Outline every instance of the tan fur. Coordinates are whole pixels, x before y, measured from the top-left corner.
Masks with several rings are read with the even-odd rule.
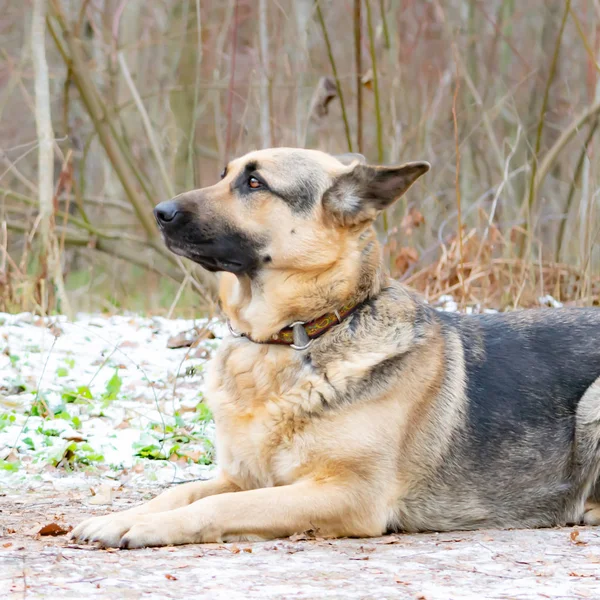
[[[74,538],[130,548],[156,545],[266,539],[312,530],[323,536],[374,536],[391,528],[412,531],[461,527],[463,509],[467,526],[490,519],[490,508],[481,496],[466,493],[456,464],[458,487],[442,471],[450,449],[464,433],[467,408],[465,353],[458,330],[444,327],[413,294],[388,278],[383,268],[372,221],[383,205],[378,194],[391,204],[429,167],[418,162],[390,171],[395,179],[371,180],[384,173],[316,151],[277,149],[251,153],[228,164],[226,178],[212,187],[178,196],[179,205],[203,223],[223,222],[227,231],[234,229],[260,241],[261,267],[251,276],[222,273],[220,289],[221,307],[235,330],[263,341],[294,321],[306,321],[336,310],[350,300],[377,299],[360,319],[355,316],[334,327],[304,351],[232,337],[224,339],[206,374],[206,399],[215,417],[219,473],[215,480],[179,486],[130,511],[86,520],[73,531]],[[250,163],[258,165],[258,172],[281,197],[289,189],[310,186],[319,201],[295,210],[265,188],[242,198],[235,183]],[[598,422],[598,386],[588,393],[580,419]],[[486,355],[482,335],[474,324],[470,359],[483,362]],[[599,508],[592,505],[585,519],[596,521]],[[536,317],[526,315],[513,326],[517,329]],[[440,486],[436,498],[430,492],[433,484]],[[597,435],[590,427],[590,448]],[[589,477],[588,492],[598,472]]]

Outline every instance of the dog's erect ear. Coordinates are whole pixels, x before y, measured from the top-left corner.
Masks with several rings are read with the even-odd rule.
[[[430,164],[424,161],[407,163],[396,167],[382,167],[359,164],[353,170],[338,177],[334,184],[326,191],[323,197],[323,207],[338,221],[344,225],[352,225],[374,220],[379,212],[385,209],[402,196],[418,178],[430,169]]]
[[[357,161],[362,164],[366,164],[366,158],[362,154],[356,153],[352,153],[348,153],[333,155],[337,160],[346,166],[350,166],[353,162]]]

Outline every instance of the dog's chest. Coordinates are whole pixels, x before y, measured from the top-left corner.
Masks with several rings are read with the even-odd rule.
[[[306,368],[300,355],[285,348],[226,340],[209,366],[207,377],[207,402],[214,415],[217,429],[217,458],[220,467],[244,488],[264,487],[288,483],[294,480],[295,473],[305,460],[306,447],[304,434],[311,421],[307,415],[321,403],[318,391],[323,384],[320,377]]]

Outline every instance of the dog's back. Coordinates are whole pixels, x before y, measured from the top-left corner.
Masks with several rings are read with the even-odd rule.
[[[464,316],[442,313],[437,316],[446,336],[458,333],[463,346],[465,387],[467,399],[462,427],[454,434],[452,448],[430,482],[428,492],[441,499],[432,513],[422,518],[437,521],[435,528],[498,526],[534,526],[565,522],[581,512],[583,502],[597,476],[600,457],[596,448],[600,439],[600,388],[592,384],[600,378],[600,311],[593,309],[559,309],[555,310],[521,311],[497,315]],[[424,522],[420,522],[415,529],[424,529]]]

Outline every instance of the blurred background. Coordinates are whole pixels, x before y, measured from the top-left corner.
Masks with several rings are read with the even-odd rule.
[[[460,305],[508,309],[545,303],[598,304],[600,295],[599,238],[600,0],[144,0],[3,0],[0,9],[0,311],[34,310],[38,312],[127,311],[196,317],[214,309],[215,277],[164,249],[152,217],[153,205],[182,191],[215,183],[226,161],[258,147],[303,146],[333,152],[359,151],[375,164],[427,159],[433,170],[376,223],[391,274],[419,290],[433,303],[450,294]]]

